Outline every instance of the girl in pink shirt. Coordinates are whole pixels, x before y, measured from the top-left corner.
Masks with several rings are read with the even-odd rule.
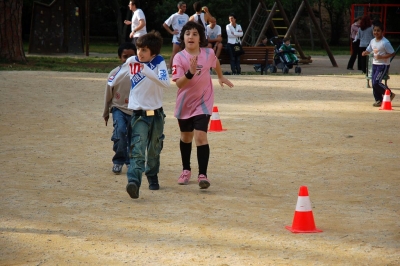
[[[178,180],[178,184],[183,185],[188,184],[191,174],[190,159],[192,147],[192,141],[194,137],[197,148],[197,156],[199,169],[198,182],[201,189],[205,189],[209,187],[210,183],[207,177],[207,170],[210,151],[207,138],[207,133],[208,125],[212,111],[214,100],[214,92],[210,74],[210,68],[214,68],[218,76],[218,80],[221,86],[224,84],[233,87],[232,83],[222,75],[220,64],[211,48],[205,48],[207,44],[204,32],[204,28],[198,23],[189,20],[182,29],[180,35],[182,51],[176,54],[173,59],[172,74],[172,79],[176,84],[178,88],[175,110],[174,114],[178,121],[181,133],[180,146],[183,170]]]

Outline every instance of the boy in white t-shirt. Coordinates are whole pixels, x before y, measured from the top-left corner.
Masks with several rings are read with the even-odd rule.
[[[363,57],[373,52],[374,54],[372,69],[372,76],[371,80],[373,89],[373,93],[375,100],[373,106],[377,107],[381,106],[386,89],[390,90],[387,86],[382,83],[382,79],[387,75],[390,65],[390,58],[395,55],[395,51],[390,43],[383,35],[383,27],[381,23],[377,23],[373,27],[373,33],[375,38],[370,41],[370,43],[366,49],[362,54]],[[394,99],[395,95],[391,90],[390,98],[391,102]]]
[[[197,155],[199,171],[198,178],[198,183],[201,189],[205,189],[209,187],[210,183],[207,177],[207,169],[209,160],[210,150],[208,143],[207,134],[208,125],[212,112],[214,101],[214,91],[209,69],[214,67],[218,77],[219,85],[225,84],[233,88],[233,84],[223,76],[220,64],[211,48],[206,48],[207,42],[204,32],[204,28],[198,22],[189,21],[182,29],[180,37],[183,41],[181,45],[183,50],[174,56],[172,79],[176,84],[178,88],[175,110],[173,115],[177,118],[181,133],[180,138],[180,148],[183,170],[178,180],[178,184],[183,185],[187,185],[191,176],[190,160],[192,147],[192,141],[194,137],[197,148]]]
[[[219,58],[223,45],[222,44],[221,28],[220,26],[216,24],[216,20],[213,16],[210,21],[210,23],[207,27],[208,43],[208,47],[213,49],[217,58]]]
[[[128,108],[132,110],[133,114],[130,122],[131,130],[130,163],[127,174],[128,183],[126,187],[126,190],[130,197],[135,199],[139,197],[139,189],[141,185],[143,171],[147,177],[150,190],[159,190],[158,176],[160,164],[160,154],[163,147],[165,115],[162,106],[164,89],[169,87],[170,82],[165,62],[162,56],[159,55],[162,44],[162,36],[157,32],[151,32],[138,38],[137,43],[137,56],[133,56],[128,59],[125,64],[129,67],[129,73],[131,85]],[[127,79],[126,75],[116,75],[109,85],[114,86]]]
[[[186,4],[183,1],[179,2],[177,6],[178,8],[178,12],[172,15],[163,23],[163,27],[172,35],[173,35],[172,43],[173,47],[172,48],[172,52],[169,64],[168,71],[169,75],[171,72],[173,59],[176,53],[177,53],[181,50],[180,45],[180,41],[179,37],[182,27],[189,21],[189,17],[186,13],[185,15],[186,8]],[[171,27],[172,25],[172,29],[171,31]]]

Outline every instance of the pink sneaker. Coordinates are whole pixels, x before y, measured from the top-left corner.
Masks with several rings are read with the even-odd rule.
[[[178,180],[178,184],[183,185],[187,185],[189,182],[191,175],[191,171],[187,170],[183,170],[181,175],[180,176]]]
[[[200,187],[200,189],[207,189],[210,185],[210,183],[206,176],[202,174],[200,174],[198,178],[198,182]]]

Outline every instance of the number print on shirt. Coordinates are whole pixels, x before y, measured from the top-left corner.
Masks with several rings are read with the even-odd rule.
[[[141,67],[140,68],[140,63],[134,63],[133,66],[131,62],[129,65],[130,67],[130,71],[132,75],[134,75],[139,72]]]

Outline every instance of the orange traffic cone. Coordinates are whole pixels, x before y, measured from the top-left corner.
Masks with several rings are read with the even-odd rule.
[[[306,186],[301,186],[299,192],[296,208],[293,221],[292,226],[286,226],[284,227],[293,233],[317,233],[323,231],[316,228],[311,207],[311,204],[308,193],[308,190]]]
[[[393,110],[392,108],[391,101],[390,97],[391,93],[389,89],[386,89],[384,97],[383,96],[383,101],[380,108],[378,109],[381,110]]]
[[[218,107],[216,106],[214,106],[213,109],[209,131],[212,132],[218,132],[227,130],[222,128],[222,124],[220,119],[218,111]]]

